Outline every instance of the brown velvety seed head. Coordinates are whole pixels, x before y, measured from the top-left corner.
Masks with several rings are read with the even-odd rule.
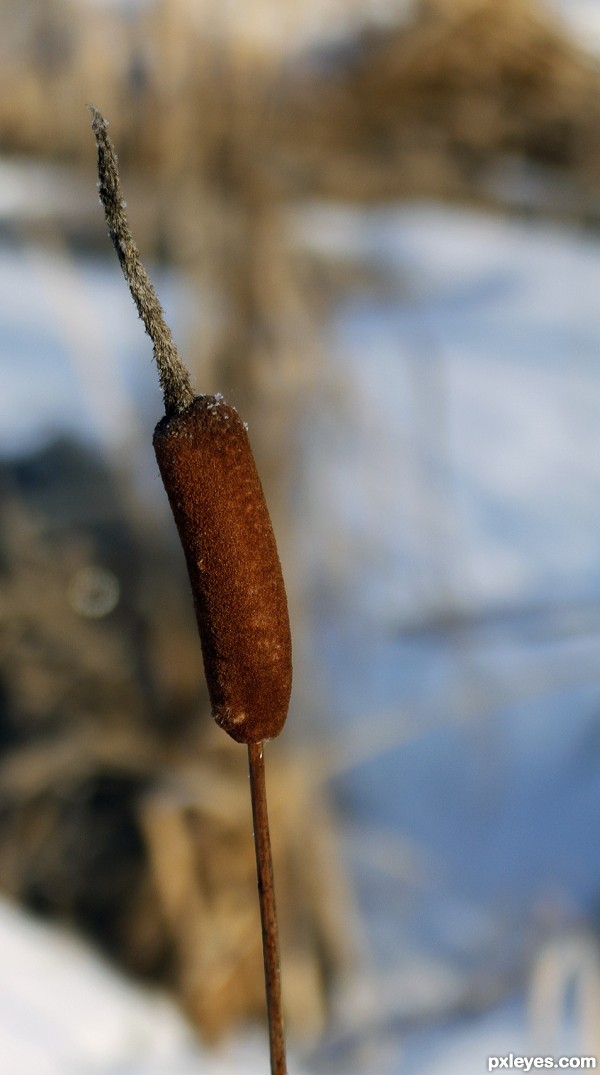
[[[214,718],[237,742],[252,743],[277,736],[285,723],[291,689],[291,643],[286,594],[272,527],[246,430],[237,412],[219,397],[199,396],[182,412],[166,417],[155,427],[154,446],[162,479],[169,499],[186,558],[202,646],[206,677]]]

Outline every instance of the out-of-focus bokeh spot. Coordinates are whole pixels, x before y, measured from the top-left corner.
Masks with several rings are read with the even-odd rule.
[[[118,603],[120,590],[119,583],[113,572],[97,566],[89,566],[78,570],[70,580],[68,588],[68,595],[73,608],[81,615],[91,619],[102,618],[112,612]]]

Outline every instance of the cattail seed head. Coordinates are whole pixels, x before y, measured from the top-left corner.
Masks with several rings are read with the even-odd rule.
[[[151,339],[164,397],[166,415],[156,427],[154,441],[156,457],[186,557],[203,652],[207,683],[215,719],[236,741],[253,744],[277,735],[285,722],[291,688],[291,645],[286,596],[272,528],[246,430],[235,409],[224,403],[221,396],[194,396],[188,373],[177,352],[161,306],[143,266],[128,224],[120,183],[116,153],[107,132],[108,123],[97,109],[90,105],[98,153],[99,190],[111,238],[141,318]]]
[[[206,677],[214,719],[238,742],[255,743],[278,735],[285,723],[291,688],[291,642],[286,595],[274,535],[246,429],[236,410],[217,396],[198,396],[184,411],[166,416],[157,424],[153,441],[158,464],[184,550],[192,590],[203,653]]]

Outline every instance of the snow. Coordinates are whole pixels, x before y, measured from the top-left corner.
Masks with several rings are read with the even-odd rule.
[[[362,611],[393,623],[438,600],[473,609],[504,601],[530,601],[600,586],[596,536],[600,482],[596,460],[600,444],[600,381],[596,373],[599,332],[596,297],[600,292],[599,244],[575,230],[429,206],[355,213],[317,207],[299,214],[297,231],[311,248],[376,263],[391,274],[393,294],[386,300],[359,299],[338,308],[329,339],[336,366],[330,377],[345,385],[345,414],[333,428],[325,414],[321,433],[327,441],[324,465],[309,467],[317,526],[311,550],[314,558],[331,545],[323,529],[336,514],[346,543],[334,553],[345,557],[344,578],[360,566]]]
[[[264,1075],[269,1068],[265,1042],[255,1034],[239,1036],[217,1050],[203,1049],[171,1001],[164,995],[127,982],[74,936],[30,918],[4,900],[0,904],[0,1070],[7,1075],[253,1075]],[[571,1016],[566,1001],[569,982],[595,966],[594,942],[584,935],[568,938],[547,955],[558,967],[557,1000],[560,1023],[549,1042],[534,1036],[537,1023],[528,1016],[523,996],[517,995],[490,1011],[412,1033],[400,1040],[385,1018],[399,982],[387,980],[376,1007],[381,1021],[371,1032],[376,1039],[370,1050],[363,1046],[360,1060],[348,1056],[345,1075],[376,1070],[379,1074],[409,1072],[413,1075],[479,1075],[490,1055],[578,1054],[592,1051],[583,1025]],[[443,983],[438,969],[421,967],[404,967],[405,976],[425,1007],[437,1002],[430,990]],[[307,1071],[343,1070],[319,1056]],[[289,1065],[290,1075],[302,1075],[293,1057]],[[542,975],[532,995],[535,1002],[536,989],[545,989]],[[359,1005],[364,1017],[364,997]]]
[[[600,507],[600,318],[600,243],[575,228],[426,205],[357,210],[316,206],[300,209],[291,222],[298,240],[322,255],[368,263],[386,276],[384,295],[342,299],[334,311],[327,342],[331,359],[307,445],[303,553],[314,579],[313,657],[338,735],[368,725],[370,739],[381,737],[386,747],[355,762],[334,781],[349,818],[368,832],[389,834],[389,863],[394,863],[393,833],[417,852],[425,868],[415,876],[369,858],[352,830],[346,845],[381,986],[375,993],[405,1019],[420,966],[439,989],[438,1010],[505,982],[522,980],[531,953],[544,942],[548,907],[556,930],[592,909],[600,891],[598,739],[600,643]],[[501,1051],[493,1018],[470,1039],[450,1030],[430,1071],[446,1070],[451,1050],[456,1071],[482,1070],[487,1054],[521,1050],[515,1020],[524,1018],[522,997],[511,1010]],[[391,1057],[376,1070],[420,1072],[427,1043],[403,1060],[391,1034]],[[406,964],[414,968],[407,980],[386,989],[385,978]]]
[[[204,1050],[169,998],[129,983],[75,937],[33,920],[6,902],[0,902],[0,1071],[5,1075],[235,1075],[263,1075],[269,1065],[265,1042],[251,1035],[231,1042],[218,1051]]]
[[[600,51],[600,5],[599,0],[547,0],[551,10],[557,13],[578,44],[587,51],[596,54]]]
[[[359,1070],[388,1075],[483,1071],[488,1054],[527,1051],[523,986],[532,953],[544,943],[550,918],[557,930],[590,913],[600,891],[600,781],[598,717],[600,710],[600,462],[600,239],[573,228],[417,203],[370,210],[303,205],[288,214],[294,240],[323,256],[371,264],[387,281],[383,293],[340,296],[327,327],[327,361],[302,442],[296,547],[312,598],[312,671],[327,700],[321,736],[365,747],[338,751],[331,784],[344,811],[343,846],[357,889],[373,971],[366,1000],[343,1006],[339,1021],[359,1034],[362,1017],[374,1051],[368,1065],[349,1050],[344,1075]],[[82,256],[73,265],[30,245],[0,252],[0,369],[0,449],[11,454],[40,443],[52,432],[66,428],[121,456],[130,451],[123,429],[146,443],[162,407],[149,348],[116,266]],[[0,909],[0,1032],[11,1075],[96,1071],[122,1075],[213,1073],[265,1070],[264,1040],[242,1039],[219,1056],[201,1049],[167,1001],[125,984],[77,943],[4,908]],[[493,1013],[440,1023],[475,995],[493,997],[498,983],[521,991]],[[177,337],[186,323],[186,301],[179,280],[157,281]],[[418,1018],[429,1020],[427,1031],[406,1033]],[[316,1052],[306,1070],[328,1071]]]

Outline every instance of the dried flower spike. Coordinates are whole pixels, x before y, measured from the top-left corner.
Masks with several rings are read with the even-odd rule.
[[[154,432],[154,449],[186,558],[202,646],[206,677],[214,719],[238,742],[255,743],[277,736],[285,723],[291,689],[291,643],[286,594],[270,518],[246,430],[235,409],[218,396],[193,396],[189,375],[178,354],[157,297],[143,267],[126,218],[115,152],[107,133],[107,123],[97,109],[91,108],[98,151],[99,187],[111,238],[139,313],[152,340],[165,404],[165,415]]]
[[[120,186],[116,154],[107,133],[107,123],[98,110],[90,106],[98,150],[99,187],[111,238],[138,311],[152,342],[167,413],[154,430],[155,453],[185,554],[199,628],[208,688],[215,720],[237,741],[247,743],[261,918],[272,1075],[286,1075],[277,926],[264,771],[263,740],[277,735],[285,723],[291,688],[291,644],[286,595],[272,528],[246,430],[238,415],[220,396],[193,396],[188,373],[178,355],[157,297],[142,264],[128,225]]]

